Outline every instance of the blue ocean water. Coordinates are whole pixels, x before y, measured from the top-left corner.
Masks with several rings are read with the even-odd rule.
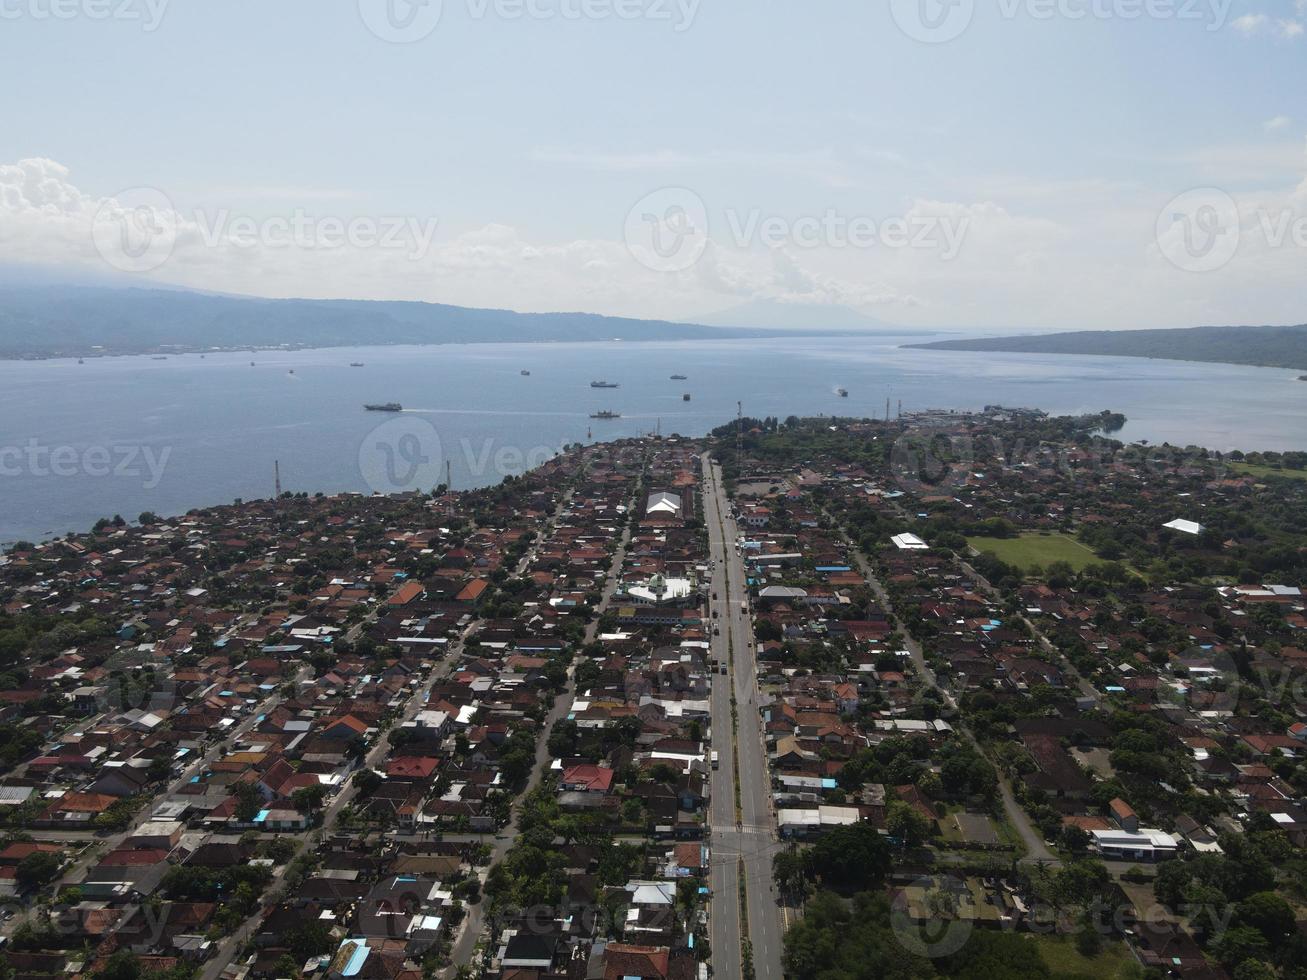
[[[362,348],[95,359],[0,363],[0,543],[87,529],[99,516],[182,513],[188,508],[272,495],[277,461],[284,489],[298,491],[427,489],[449,476],[456,489],[494,483],[570,443],[662,431],[696,436],[735,417],[738,400],[748,415],[884,415],[887,397],[906,412],[928,408],[975,409],[987,404],[1037,407],[1053,413],[1117,410],[1131,419],[1118,438],[1247,449],[1307,449],[1307,386],[1294,371],[1124,358],[907,350],[901,338],[788,338],[670,343],[518,344]],[[364,411],[364,402],[401,402],[399,415]],[[602,409],[620,413],[619,420],[590,419]],[[615,381],[617,389],[592,389],[591,380]]]

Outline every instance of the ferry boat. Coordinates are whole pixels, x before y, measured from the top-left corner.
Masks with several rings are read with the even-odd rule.
[[[593,381],[589,384],[592,388],[613,389],[620,387],[619,383],[613,383],[605,381]]]
[[[674,374],[670,376],[670,380],[688,380],[687,376],[680,374]]]
[[[620,413],[604,410],[590,415],[591,419],[616,419],[621,418]]]
[[[848,390],[842,387],[837,388],[837,394],[843,398],[847,398],[849,394]]]
[[[388,412],[400,412],[404,410],[400,403],[392,402],[377,404],[365,404],[364,408],[369,411]]]
[[[531,375],[531,371],[526,369],[520,370],[520,375],[525,377]]]
[[[353,368],[360,368],[364,366],[364,362],[350,362],[349,366]]]

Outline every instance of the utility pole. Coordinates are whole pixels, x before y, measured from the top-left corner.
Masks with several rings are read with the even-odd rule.
[[[279,464],[279,460],[274,460],[274,475],[275,481],[274,486],[275,488],[274,499],[280,499],[282,492],[282,487],[280,477]]]

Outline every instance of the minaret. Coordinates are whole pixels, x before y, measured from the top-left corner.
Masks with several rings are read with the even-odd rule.
[[[279,460],[275,460],[274,464],[275,490],[274,499],[280,499],[282,492],[282,488],[279,469]]]

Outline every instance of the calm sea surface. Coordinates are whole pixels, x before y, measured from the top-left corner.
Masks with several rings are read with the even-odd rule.
[[[182,513],[189,508],[271,495],[278,461],[284,490],[302,491],[428,489],[450,474],[455,488],[494,483],[570,443],[653,432],[698,435],[734,417],[738,399],[748,415],[883,415],[887,396],[908,411],[930,408],[975,409],[987,404],[1037,407],[1053,413],[1119,410],[1131,420],[1118,438],[1242,449],[1307,449],[1307,386],[1294,371],[1141,359],[905,350],[898,338],[789,338],[741,341],[397,347],[122,358],[0,363],[0,544],[87,529],[99,516]],[[363,411],[363,402],[402,402],[399,416]],[[592,390],[592,379],[621,383],[617,390]],[[620,420],[591,420],[591,412],[621,412]]]

